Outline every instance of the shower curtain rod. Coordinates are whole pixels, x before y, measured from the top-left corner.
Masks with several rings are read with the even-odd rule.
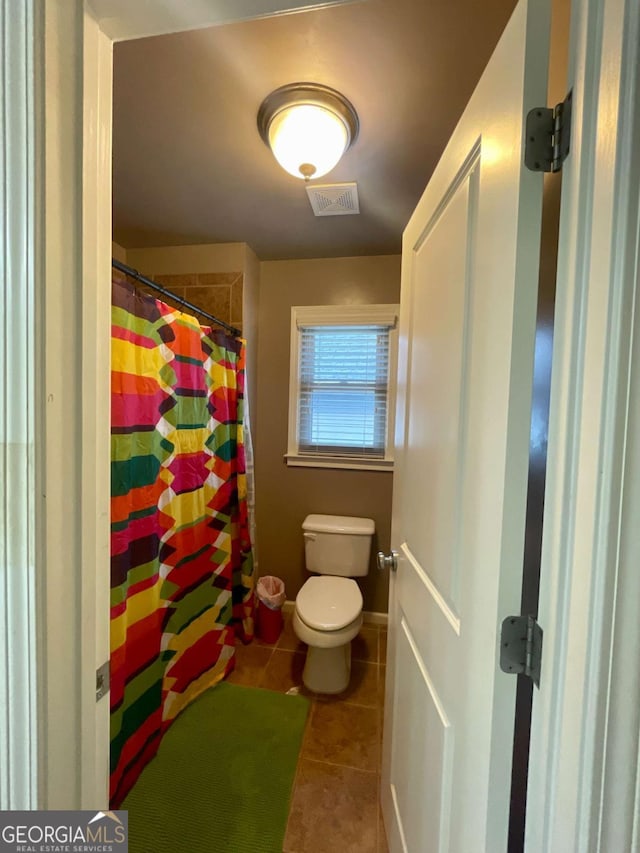
[[[181,305],[213,322],[218,325],[223,327],[236,337],[241,337],[240,330],[232,326],[199,308],[191,303],[159,285],[136,270],[117,260],[112,257],[112,266],[120,271],[133,278],[150,287],[162,295],[171,299]]]

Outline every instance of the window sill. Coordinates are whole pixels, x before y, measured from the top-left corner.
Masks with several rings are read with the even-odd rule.
[[[285,460],[288,466],[295,467],[303,467],[359,470],[378,471],[393,472],[394,462],[392,459],[374,459],[370,460],[362,459],[351,459],[347,457],[324,457],[307,455],[285,454]]]

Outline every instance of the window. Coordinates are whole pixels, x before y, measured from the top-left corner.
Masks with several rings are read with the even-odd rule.
[[[374,305],[370,306],[324,306],[292,308],[291,357],[288,464],[295,465],[354,468],[391,468],[392,461],[393,420],[397,340],[397,305]]]

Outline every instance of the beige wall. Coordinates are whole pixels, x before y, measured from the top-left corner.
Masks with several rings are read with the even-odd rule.
[[[112,240],[112,257],[118,260],[123,263],[127,264],[127,250]]]
[[[223,244],[206,244],[149,248],[127,248],[127,264],[140,271],[150,269],[165,275],[178,275],[199,272],[233,273],[243,270],[245,247],[245,243],[227,243]]]
[[[378,548],[389,551],[393,473],[378,471],[358,471],[288,467],[284,460],[287,444],[289,359],[290,349],[290,308],[294,305],[398,303],[400,290],[400,255],[334,259],[278,261],[262,262],[260,266],[258,409],[260,428],[255,434],[257,509],[257,544],[260,575],[273,574],[285,580],[287,599],[294,599],[306,576],[301,525],[306,515],[312,512],[372,517],[376,525],[373,555]],[[369,575],[361,580],[365,610],[386,612],[388,604],[388,577],[378,572],[372,555]]]
[[[249,246],[245,244],[244,261],[244,275],[242,317],[243,335],[247,341],[246,360],[247,396],[249,402],[249,412],[252,435],[257,434],[258,424],[257,401],[256,393],[257,385],[259,332],[259,305],[260,263],[258,258]]]

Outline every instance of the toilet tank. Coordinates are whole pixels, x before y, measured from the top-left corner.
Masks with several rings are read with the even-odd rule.
[[[375,525],[373,519],[356,517],[313,514],[306,517],[302,525],[305,545],[306,566],[309,571],[314,573],[347,577],[365,576],[368,572],[371,546]]]

